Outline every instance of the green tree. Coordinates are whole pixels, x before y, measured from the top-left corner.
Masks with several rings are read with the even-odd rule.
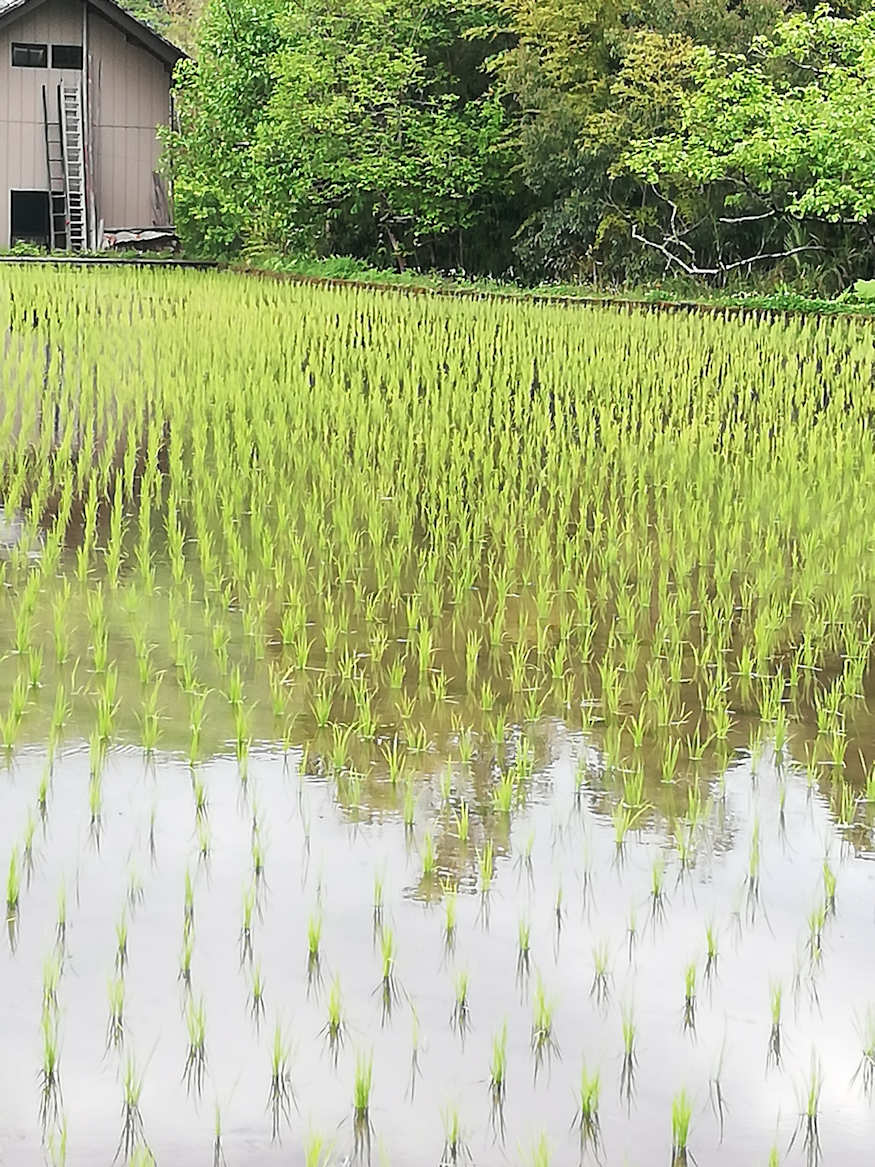
[[[261,0],[233,8],[215,0],[206,12],[199,58],[180,67],[177,85],[181,130],[168,136],[168,156],[174,170],[177,214],[187,241],[209,251],[233,251],[250,244],[297,252],[353,254],[367,258],[390,256],[397,262],[496,270],[510,259],[509,239],[519,221],[505,111],[481,65],[494,43],[476,34],[490,14],[471,0],[296,0]]]
[[[504,29],[514,35],[512,44],[494,57],[492,65],[504,94],[515,102],[519,169],[536,202],[519,239],[520,254],[532,270],[545,269],[559,276],[606,273],[615,278],[652,271],[653,261],[630,243],[628,209],[640,205],[646,194],[637,175],[616,165],[632,135],[668,129],[677,118],[679,96],[694,83],[695,48],[703,44],[734,51],[748,47],[754,36],[770,28],[786,6],[784,0],[638,0],[503,0]]]
[[[677,121],[668,130],[635,138],[624,155],[620,166],[646,183],[672,215],[635,226],[635,237],[674,266],[699,274],[724,275],[728,270],[794,255],[831,253],[831,262],[840,259],[842,281],[869,271],[875,215],[875,135],[872,131],[872,111],[875,106],[875,11],[841,19],[823,5],[812,14],[795,13],[780,21],[767,36],[757,38],[743,58],[700,47],[695,54],[694,83],[679,96]]]

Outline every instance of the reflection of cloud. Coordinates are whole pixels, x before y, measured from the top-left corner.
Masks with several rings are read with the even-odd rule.
[[[28,532],[22,513],[18,511],[9,514],[0,506],[0,556],[7,556],[24,544],[28,558],[36,559],[40,557],[44,544],[43,532],[38,531],[34,534]]]

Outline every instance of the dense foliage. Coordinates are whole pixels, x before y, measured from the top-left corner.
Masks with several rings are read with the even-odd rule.
[[[190,248],[227,255],[252,246],[314,256],[339,253],[398,264],[555,278],[649,279],[668,270],[725,279],[757,269],[771,270],[776,279],[802,274],[824,291],[871,274],[871,235],[875,217],[875,139],[869,125],[875,86],[875,2],[856,0],[832,8],[796,0],[455,0],[301,0],[255,0],[235,5],[210,0],[201,19],[196,58],[181,65],[176,92],[181,125],[168,141],[179,223]]]

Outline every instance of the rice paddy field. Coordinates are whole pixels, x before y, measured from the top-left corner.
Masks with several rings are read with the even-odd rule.
[[[0,963],[0,1161],[21,1164],[391,1164],[395,1167],[868,1163],[875,1133],[875,937],[873,652],[875,584],[875,352],[870,324],[861,320],[666,315],[650,311],[453,300],[270,283],[226,273],[3,268],[0,278],[0,854],[7,908]]]

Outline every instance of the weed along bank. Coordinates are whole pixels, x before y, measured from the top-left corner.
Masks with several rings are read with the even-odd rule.
[[[78,251],[98,248],[119,237],[166,232],[172,222],[167,186],[158,169],[157,126],[169,123],[171,72],[182,51],[109,0],[0,0],[0,249],[23,241],[54,250]]]

